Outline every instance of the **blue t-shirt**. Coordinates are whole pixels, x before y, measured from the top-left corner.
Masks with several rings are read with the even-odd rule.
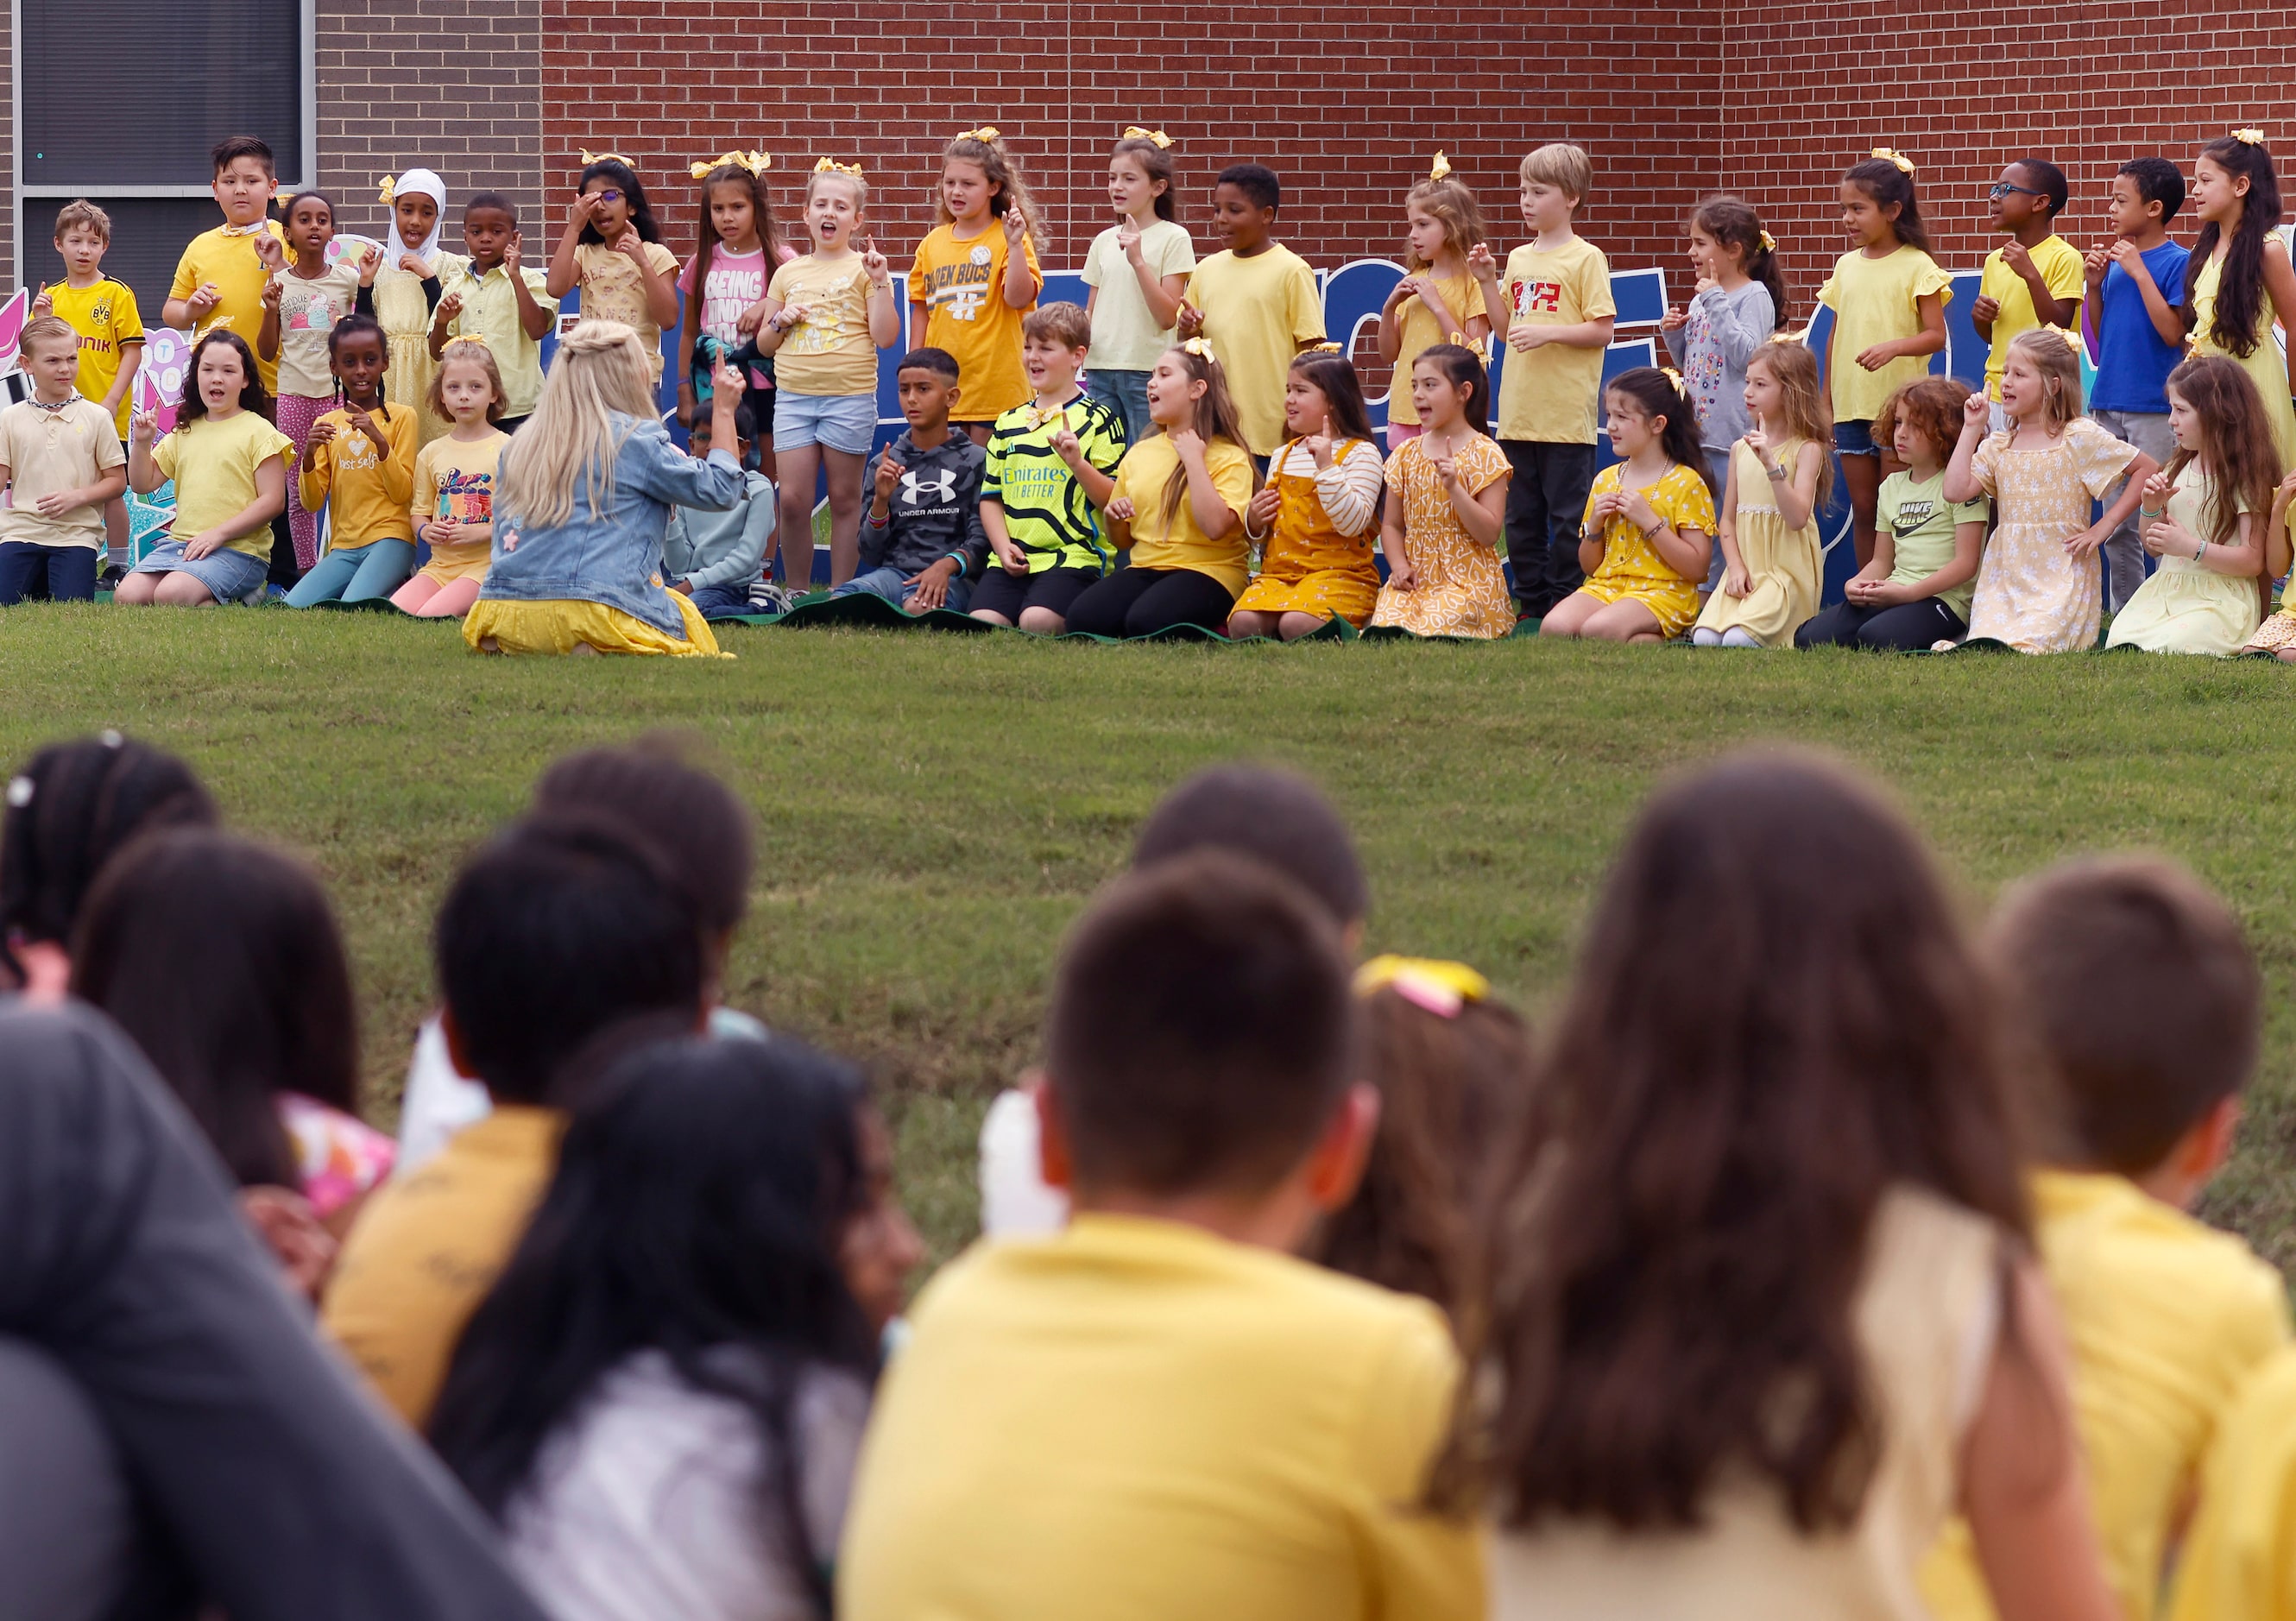
[[[2137,413],[2165,413],[2169,408],[2165,394],[2165,380],[2181,359],[2180,350],[2162,341],[2145,307],[2144,295],[2136,282],[2116,263],[2108,266],[2103,284],[2099,318],[2099,357],[2090,408]],[[2167,303],[2174,309],[2183,302],[2189,250],[2171,241],[2143,253],[2142,259]]]

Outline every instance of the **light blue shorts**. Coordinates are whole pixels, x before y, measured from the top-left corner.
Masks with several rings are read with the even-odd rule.
[[[818,445],[847,454],[865,456],[873,448],[878,416],[875,395],[812,397],[783,387],[777,390],[773,420],[774,444],[777,452]]]
[[[158,574],[184,572],[205,585],[219,603],[234,603],[244,600],[265,585],[268,570],[266,561],[228,548],[219,549],[199,560],[186,560],[183,542],[171,536],[160,540],[133,572]]]

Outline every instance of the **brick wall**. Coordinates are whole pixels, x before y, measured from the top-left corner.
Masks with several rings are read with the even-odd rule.
[[[739,145],[772,152],[777,218],[796,222],[804,174],[822,154],[865,164],[872,183],[871,223],[898,267],[931,224],[940,145],[959,129],[989,122],[1003,130],[1046,216],[1049,261],[1072,266],[1111,217],[1103,189],[1108,147],[1127,123],[1164,128],[1176,136],[1183,215],[1209,252],[1209,192],[1218,168],[1247,159],[1268,162],[1286,182],[1283,237],[1320,266],[1399,251],[1402,195],[1441,147],[1492,212],[1495,241],[1516,240],[1515,166],[1528,147],[1550,138],[1578,141],[1593,153],[1598,182],[1580,220],[1587,234],[1627,263],[1676,252],[1681,216],[1698,192],[1714,184],[1717,12],[1706,6],[1566,7],[1493,24],[1506,10],[1477,12],[1479,57],[1430,74],[1424,12],[1370,6],[986,3],[900,7],[856,31],[848,4],[709,5],[660,0],[543,0],[545,172],[555,220],[578,172],[577,149],[617,150],[636,160],[681,258],[694,241],[694,189],[685,166]]]

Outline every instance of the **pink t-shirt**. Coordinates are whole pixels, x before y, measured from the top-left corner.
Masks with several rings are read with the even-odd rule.
[[[763,246],[747,254],[731,252],[720,247],[713,252],[701,305],[698,330],[730,347],[737,347],[742,340],[735,327],[741,313],[765,297],[770,269]],[[679,274],[678,286],[691,300],[697,255],[688,260]],[[785,261],[791,255],[785,251],[781,258]]]

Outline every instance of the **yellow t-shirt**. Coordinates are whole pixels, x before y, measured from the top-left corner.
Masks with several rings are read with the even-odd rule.
[[[539,339],[528,337],[521,319],[519,301],[505,266],[497,264],[481,276],[468,263],[443,282],[442,293],[460,295],[463,306],[446,325],[447,337],[475,336],[484,340],[501,376],[505,400],[503,416],[514,419],[529,415],[537,404],[544,380]],[[523,266],[520,275],[537,306],[554,315],[559,302],[549,295],[544,273]]]
[[[2026,280],[2007,267],[2002,250],[1995,250],[1984,261],[1978,296],[1996,299],[2001,306],[1993,323],[1985,377],[1986,397],[1997,403],[2001,397],[2000,383],[2008,346],[2013,338],[2040,324]],[[2086,270],[2082,253],[2062,238],[2054,234],[2029,250],[2052,296],[2073,301],[2077,310],[2070,331],[2079,331],[2078,307],[2085,293]]]
[[[777,386],[791,392],[815,397],[874,396],[877,385],[877,351],[868,326],[869,279],[858,253],[825,262],[810,253],[788,261],[775,270],[767,296],[784,307],[803,306],[808,316],[785,334],[775,356]]]
[[[320,1326],[340,1346],[389,1405],[418,1431],[427,1424],[462,1332],[514,1251],[554,1170],[564,1117],[555,1110],[504,1104],[456,1134],[434,1158],[406,1176],[386,1183],[368,1200],[347,1240],[323,1304]]]
[[[228,328],[247,343],[250,351],[257,351],[263,315],[262,293],[268,278],[254,246],[256,232],[242,235],[229,234],[220,226],[195,236],[182,255],[168,292],[171,299],[188,299],[203,283],[214,282],[221,299],[194,332],[194,339],[217,328]],[[276,361],[264,361],[258,353],[258,366],[266,392],[277,392]],[[276,222],[266,222],[263,229],[283,244],[284,238]]]
[[[2246,1385],[2237,1404],[2225,1416],[2206,1468],[2199,1508],[2179,1554],[2171,1621],[2296,1621],[2296,1350],[2276,1353]]]
[[[63,282],[44,288],[54,315],[70,323],[80,338],[79,367],[75,384],[82,396],[100,405],[119,375],[127,347],[143,344],[145,332],[134,291],[125,283],[102,276],[86,288],[74,289]],[[133,402],[132,389],[124,391],[116,408],[116,431],[124,440],[129,430]]]
[[[992,422],[1005,411],[1028,403],[1033,395],[1021,362],[1021,316],[1037,307],[1035,297],[1019,310],[1004,300],[1003,285],[1011,248],[1001,225],[994,221],[980,235],[960,241],[952,224],[939,226],[920,243],[906,285],[909,300],[928,307],[921,343],[946,350],[958,361],[960,371],[957,421]],[[1040,290],[1044,280],[1032,237],[1022,239],[1028,271]]]
[[[1212,348],[1234,401],[1248,448],[1256,456],[1272,455],[1283,441],[1283,396],[1292,361],[1303,346],[1321,342],[1325,336],[1321,299],[1313,270],[1300,256],[1276,243],[1247,258],[1226,250],[1201,261],[1191,276],[1186,300],[1203,315],[1202,336]]]
[[[1468,334],[1465,327],[1474,317],[1488,313],[1480,286],[1472,275],[1464,274],[1456,279],[1439,282],[1438,292],[1456,322],[1446,328],[1416,295],[1406,299],[1399,309],[1399,347],[1389,397],[1388,421],[1415,426],[1419,421],[1410,393],[1411,368],[1417,356],[1431,347],[1456,340],[1469,348],[1483,347]],[[1480,432],[1488,432],[1488,423],[1471,424]]]
[[[1120,226],[1110,226],[1095,238],[1083,267],[1082,279],[1094,291],[1091,311],[1092,334],[1089,364],[1092,371],[1149,371],[1175,339],[1175,329],[1155,325],[1136,274],[1118,242]],[[1187,230],[1174,221],[1154,218],[1141,234],[1142,258],[1159,284],[1169,276],[1193,272],[1198,261]]]
[[[1159,431],[1128,449],[1117,469],[1111,497],[1130,497],[1136,510],[1130,524],[1130,564],[1137,568],[1192,569],[1212,577],[1239,596],[1249,583],[1248,542],[1240,521],[1225,540],[1211,541],[1196,522],[1185,495],[1168,519],[1164,511],[1168,480],[1181,463],[1169,438]],[[1222,501],[1242,517],[1253,494],[1253,469],[1249,456],[1240,446],[1217,439],[1207,446],[1206,465]]]
[[[406,405],[388,402],[378,413],[390,454],[381,454],[370,436],[352,426],[348,412],[340,408],[322,414],[313,427],[332,423],[335,436],[324,444],[315,437],[308,443],[299,471],[299,491],[305,510],[315,513],[328,507],[330,546],[346,551],[387,538],[414,539],[409,512],[419,430],[416,412]]]
[[[1542,443],[1595,444],[1596,438],[1603,348],[1549,344],[1525,353],[1506,349],[1501,364],[1498,409],[1500,438]],[[1576,325],[1616,314],[1605,256],[1585,239],[1574,236],[1559,247],[1543,250],[1529,243],[1510,253],[1502,282],[1508,307],[1492,313],[1495,344],[1504,344],[1513,325]]]
[[[1634,520],[1621,513],[1612,517],[1603,530],[1604,558],[1590,579],[1609,583],[1677,586],[1687,578],[1672,569],[1644,537]],[[1699,471],[1677,463],[1642,493],[1657,515],[1677,532],[1694,528],[1711,538],[1717,531],[1713,498]],[[1582,531],[1593,523],[1594,503],[1602,495],[1621,490],[1626,467],[1621,462],[1603,470],[1594,480],[1582,521]]]
[[[2207,1452],[2244,1380],[2291,1338],[2285,1281],[2237,1237],[2210,1228],[2114,1175],[2041,1171],[2031,1179],[2041,1257],[2071,1342],[2076,1416],[2107,1575],[2127,1621],[2152,1621],[2172,1527],[2200,1478]],[[1988,1621],[1994,1614],[1964,1525],[1956,1521],[1922,1571],[1922,1588],[1938,1621]]]
[[[415,458],[409,516],[416,528],[435,519],[451,519],[460,523],[492,523],[492,492],[501,454],[510,437],[497,430],[483,439],[468,443],[444,436],[422,447]],[[433,563],[445,569],[487,563],[490,555],[490,539],[445,544],[430,543]]]
[[[89,486],[127,459],[110,417],[95,402],[76,397],[57,412],[44,411],[28,400],[0,409],[0,463],[11,475],[7,505],[0,507],[0,542],[96,548],[105,544],[104,519],[102,506],[81,506],[52,519],[36,509],[41,497]]]
[[[627,255],[603,243],[579,243],[576,254],[581,315],[586,319],[606,319],[636,327],[650,355],[655,379],[660,380],[663,364],[660,343],[660,329],[649,310],[644,283],[636,264]],[[658,242],[639,243],[647,262],[661,280],[675,284],[679,263],[668,249]]]
[[[1915,336],[1921,330],[1918,299],[1935,293],[1946,306],[1953,297],[1950,279],[1926,251],[1904,244],[1882,258],[1867,258],[1861,249],[1842,256],[1818,294],[1818,302],[1834,311],[1828,381],[1834,422],[1871,422],[1894,390],[1929,373],[1929,356],[1910,356],[1896,359],[1874,373],[1857,365],[1856,356],[1874,344]]]
[[[226,419],[204,416],[181,423],[156,445],[152,454],[159,471],[176,483],[176,508],[170,536],[186,543],[242,512],[257,499],[256,472],[265,462],[283,456],[291,464],[293,442],[260,414],[242,409]],[[226,543],[227,548],[268,562],[273,534],[267,523],[250,534]]]
[[[846,1621],[976,1617],[1007,1621],[1479,1621],[1485,1612],[1480,1558],[1472,1529],[1412,1508],[1447,1429],[1459,1366],[1445,1323],[1431,1306],[1172,1222],[1084,1214],[1058,1237],[979,1245],[929,1283],[911,1317],[914,1333],[880,1386],[844,1530],[837,1609]]]

